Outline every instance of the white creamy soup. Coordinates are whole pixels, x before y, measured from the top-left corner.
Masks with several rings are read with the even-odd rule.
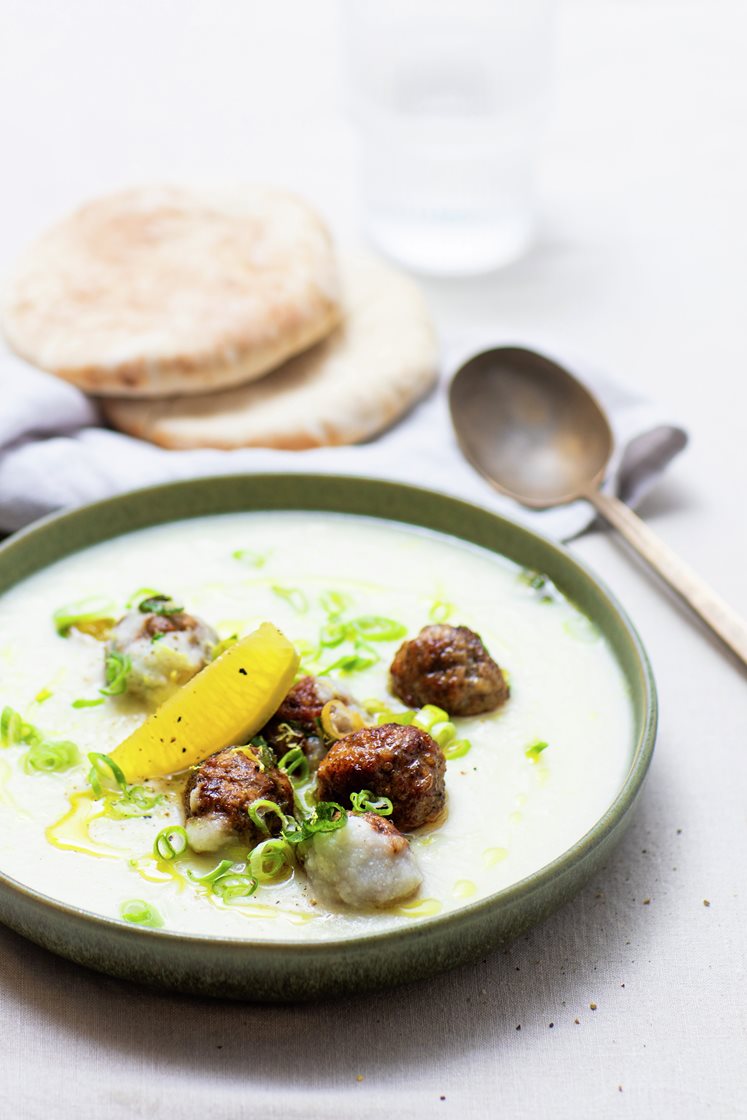
[[[0,600],[0,707],[9,706],[45,739],[73,744],[59,771],[35,770],[29,742],[17,741],[0,750],[0,869],[30,887],[65,903],[118,919],[127,903],[131,914],[175,931],[254,939],[329,939],[412,925],[425,917],[457,909],[527,876],[560,855],[591,828],[615,798],[630,767],[633,743],[633,715],[624,676],[610,648],[590,621],[546,583],[487,551],[435,533],[361,517],[311,513],[246,513],[193,519],[128,534],[69,557],[23,582]],[[409,838],[424,880],[414,898],[387,910],[361,913],[326,908],[315,898],[300,864],[280,881],[261,883],[252,897],[227,900],[195,877],[210,875],[223,853],[186,853],[168,861],[153,854],[154,839],[166,826],[182,823],[182,778],[144,782],[154,806],[145,816],[118,816],[106,810],[113,798],[97,798],[90,787],[88,752],[110,753],[147,716],[140,700],[126,696],[101,697],[103,643],[73,629],[66,638],[58,635],[51,616],[62,605],[93,595],[114,603],[119,618],[137,588],[161,589],[211,625],[221,638],[248,633],[270,620],[299,648],[304,672],[317,673],[352,655],[325,675],[360,700],[377,700],[395,712],[405,708],[389,691],[388,667],[402,639],[370,641],[355,665],[351,644],[319,645],[330,620],[373,615],[398,620],[411,638],[434,619],[475,630],[510,680],[511,698],[495,713],[455,721],[462,747],[446,764],[447,813]]]

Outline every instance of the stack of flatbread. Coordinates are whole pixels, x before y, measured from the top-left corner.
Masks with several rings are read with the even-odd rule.
[[[1,311],[3,329],[11,348],[29,361],[100,397],[105,415],[117,428],[169,448],[261,446],[296,449],[361,441],[387,427],[429,389],[436,379],[437,353],[433,328],[421,293],[409,278],[373,257],[337,255],[323,222],[303,200],[271,188],[205,190],[165,187],[127,191],[91,202],[50,230],[24,253],[11,279]]]

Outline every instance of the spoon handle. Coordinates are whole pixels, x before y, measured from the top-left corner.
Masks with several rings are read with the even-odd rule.
[[[734,653],[747,666],[747,625],[721,597],[717,594],[626,505],[616,497],[594,490],[585,495],[604,519],[620,532],[626,540]]]

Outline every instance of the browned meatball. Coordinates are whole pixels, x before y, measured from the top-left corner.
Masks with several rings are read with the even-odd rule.
[[[508,699],[509,687],[500,668],[490,656],[478,635],[466,627],[439,624],[424,627],[415,639],[405,642],[396,653],[390,669],[394,693],[407,705],[415,707],[430,704],[443,708],[453,717],[471,716],[494,710]]]
[[[393,724],[385,724],[375,727],[365,728],[341,739],[332,746],[319,767],[316,790],[319,799],[335,801],[345,806],[349,804],[350,794],[365,789],[390,799],[393,804],[392,822],[403,831],[412,830],[436,819],[443,809],[445,802],[445,760],[442,750],[431,736],[416,727]]]
[[[235,838],[253,846],[267,836],[255,826],[248,814],[249,807],[257,800],[266,799],[275,802],[286,815],[293,814],[293,788],[287,775],[275,767],[263,765],[257,752],[251,747],[228,747],[210,756],[191,774],[184,793],[186,829],[190,845],[195,851],[213,851]],[[271,835],[280,832],[281,823],[276,813],[268,813],[264,819]]]
[[[333,687],[332,683],[307,675],[297,682],[286,696],[276,713],[262,729],[260,733],[280,758],[293,747],[300,747],[313,765],[317,764],[325,754],[328,744],[321,727],[321,712],[329,700],[337,698],[352,704],[351,698]]]

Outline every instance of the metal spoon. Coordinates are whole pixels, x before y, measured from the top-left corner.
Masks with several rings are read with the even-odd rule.
[[[530,508],[547,508],[585,498],[602,515],[747,666],[747,626],[722,598],[714,592],[619,499],[600,490],[614,442],[607,418],[595,398],[566,370],[540,354],[521,348],[508,347],[489,350],[474,357],[459,369],[450,386],[450,409],[457,438],[467,459],[497,489]]]

